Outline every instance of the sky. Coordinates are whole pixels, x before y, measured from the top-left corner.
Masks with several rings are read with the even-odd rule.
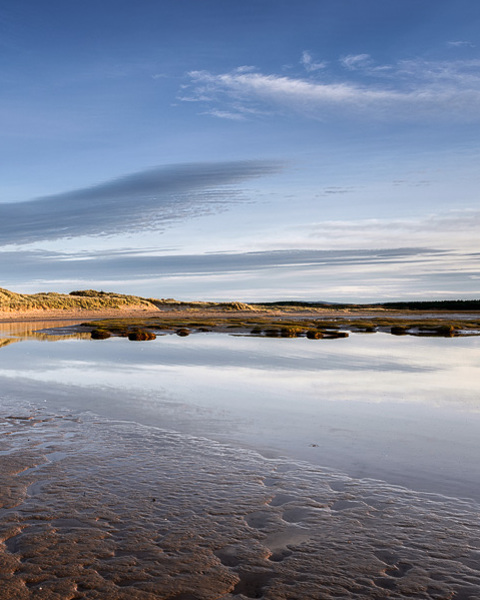
[[[94,288],[158,298],[257,301],[286,299],[339,302],[480,298],[480,2],[476,0],[231,0],[47,0],[2,0],[0,10],[0,287],[26,293]]]

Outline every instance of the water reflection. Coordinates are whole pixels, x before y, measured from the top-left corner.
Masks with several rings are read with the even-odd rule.
[[[356,477],[372,477],[418,489],[479,498],[480,467],[476,458],[480,449],[480,338],[398,338],[387,335],[353,335],[347,340],[276,339],[203,334],[183,338],[167,335],[150,342],[136,343],[117,338],[101,341],[63,339],[54,344],[42,344],[38,329],[28,340],[2,349],[0,368],[2,394],[45,401],[51,406],[90,410],[109,418],[119,418],[253,447],[269,455],[275,452],[344,471]]]
[[[0,322],[0,348],[13,342],[30,339],[38,339],[44,341],[57,341],[68,338],[85,339],[89,339],[90,335],[88,333],[84,333],[71,330],[71,326],[82,322],[80,320],[54,320],[15,322]],[[58,334],[52,333],[52,331],[58,331]]]
[[[451,405],[475,412],[480,406],[480,348],[478,338],[398,338],[381,334],[370,336],[355,335],[347,340],[312,341],[304,338],[292,339],[279,339],[240,337],[212,334],[199,334],[186,339],[168,335],[151,342],[131,342],[120,338],[72,343],[76,339],[89,338],[88,334],[76,334],[68,337],[36,332],[21,347],[2,356],[1,373],[15,377],[22,355],[29,352],[28,369],[22,371],[23,376],[78,385],[109,386],[140,391],[157,390],[160,383],[182,397],[194,390],[196,400],[233,403],[241,396],[243,404],[250,399],[256,404],[260,393],[264,404],[272,403],[277,406],[280,398],[296,397],[297,410],[321,399],[350,401],[418,403],[436,406]],[[45,339],[62,341],[48,348],[37,341]]]

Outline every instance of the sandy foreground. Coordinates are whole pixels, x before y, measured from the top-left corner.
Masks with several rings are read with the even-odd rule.
[[[359,480],[284,459],[267,460],[256,453],[194,437],[128,423],[107,421],[92,415],[47,414],[37,407],[6,406],[2,409],[0,447],[0,599],[78,599],[82,598],[199,600],[261,598],[271,599],[324,598],[476,598],[480,585],[480,566],[478,505],[410,491],[371,480]]]

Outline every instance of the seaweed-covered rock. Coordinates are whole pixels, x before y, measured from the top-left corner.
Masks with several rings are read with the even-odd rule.
[[[394,335],[407,335],[408,333],[408,328],[403,326],[392,326],[390,330],[390,333]]]
[[[281,338],[282,337],[290,338],[297,337],[301,334],[302,330],[300,328],[296,327],[283,327],[280,331]]]
[[[444,324],[446,325],[438,326],[435,330],[435,334],[441,336],[449,337],[453,337],[457,335],[457,331],[454,326],[449,324]]]
[[[134,330],[136,331],[129,332],[128,335],[128,339],[132,341],[145,341],[152,340],[156,339],[156,335],[152,332],[147,330]]]
[[[264,335],[267,337],[280,337],[281,334],[280,329],[274,328],[267,328],[266,330],[265,328]]]
[[[178,336],[185,337],[189,335],[190,335],[190,330],[186,328],[181,328],[175,331]]]
[[[91,338],[94,339],[100,340],[101,339],[107,339],[111,337],[111,333],[109,331],[102,329],[95,329],[91,331]]]
[[[310,330],[307,331],[306,336],[309,339],[321,339],[325,336],[324,335],[322,331],[310,329]]]

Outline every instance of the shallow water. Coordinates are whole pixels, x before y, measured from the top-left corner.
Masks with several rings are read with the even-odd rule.
[[[479,516],[480,349],[477,338],[438,339],[400,338],[383,335],[355,335],[346,340],[269,339],[200,334],[186,338],[165,335],[152,342],[136,343],[121,339],[98,341],[71,339],[51,343],[30,339],[0,349],[2,497],[1,526],[3,577],[0,598],[170,598],[181,600],[224,598],[477,598],[480,587]]]
[[[358,335],[338,340],[278,339],[230,336],[219,334],[199,334],[183,338],[168,334],[152,342],[136,343],[118,338],[99,341],[68,339],[51,343],[31,339],[1,349],[0,382],[4,396],[39,399],[53,410],[64,406],[79,410],[91,410],[108,418],[120,418],[254,448],[269,456],[284,455],[341,470],[354,477],[372,477],[414,489],[480,500],[479,430],[480,426],[480,338],[400,338],[384,334]]]

